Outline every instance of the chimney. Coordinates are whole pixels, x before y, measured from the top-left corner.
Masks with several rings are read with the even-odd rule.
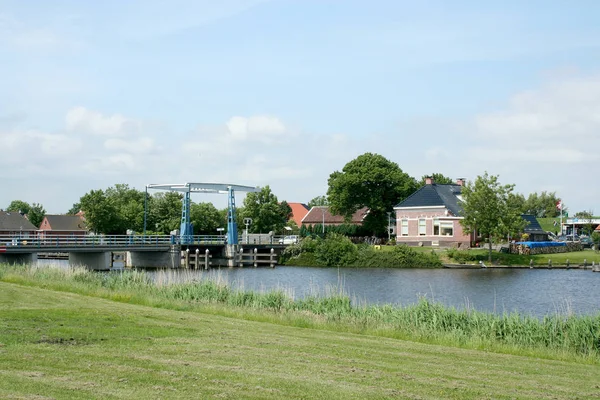
[[[425,179],[425,184],[428,185],[432,185],[434,182],[434,180],[432,176],[427,176]]]
[[[465,184],[465,179],[463,178],[457,178],[456,183],[456,184],[460,186],[464,186]]]

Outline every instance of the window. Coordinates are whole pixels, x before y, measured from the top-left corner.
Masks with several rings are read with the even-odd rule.
[[[440,235],[443,236],[453,236],[453,222],[451,221],[442,221],[444,222],[440,222]]]
[[[426,220],[424,219],[419,219],[418,224],[418,232],[419,236],[425,236],[426,234]]]
[[[435,236],[439,236],[440,234],[440,223],[439,219],[434,219],[433,224],[433,235]]]
[[[401,235],[404,236],[408,236],[408,221],[407,219],[403,219],[402,221],[401,219]]]

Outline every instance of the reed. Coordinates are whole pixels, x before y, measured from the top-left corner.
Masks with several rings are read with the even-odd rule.
[[[454,309],[422,297],[417,304],[404,306],[380,305],[359,305],[339,288],[328,288],[326,295],[317,293],[301,299],[295,299],[293,293],[283,288],[270,291],[249,291],[231,288],[218,274],[212,278],[179,283],[172,272],[160,272],[153,281],[147,273],[129,270],[117,273],[98,273],[79,268],[59,268],[0,265],[0,280],[17,283],[108,298],[114,300],[167,308],[192,309],[196,306],[210,304],[226,306],[227,310],[248,309],[271,313],[272,318],[261,315],[271,322],[286,321],[292,325],[313,327],[402,338],[428,342],[511,352],[538,351],[552,355],[575,355],[600,363],[600,314],[593,316],[581,316],[558,312],[540,319],[514,312],[499,314],[485,313],[470,309]]]

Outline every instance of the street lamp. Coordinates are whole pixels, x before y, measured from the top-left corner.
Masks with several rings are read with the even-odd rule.
[[[216,229],[219,233],[218,234],[219,236],[223,236],[224,228],[222,227],[220,227]]]
[[[388,218],[388,245],[391,240],[391,212],[387,212]]]
[[[252,223],[252,219],[250,218],[244,218],[244,223],[246,227],[245,233],[246,239],[246,244],[250,243],[249,242],[248,235],[248,228],[251,223]]]
[[[323,236],[325,233],[325,207],[323,207],[321,208],[322,212],[322,230]]]

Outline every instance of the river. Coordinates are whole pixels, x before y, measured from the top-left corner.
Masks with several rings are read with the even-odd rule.
[[[452,307],[499,313],[516,311],[520,313],[539,317],[554,313],[566,314],[571,313],[589,315],[600,313],[600,274],[588,270],[570,269],[406,269],[370,269],[318,268],[282,266],[275,268],[225,268],[206,271],[184,270],[148,271],[153,278],[162,282],[177,282],[206,279],[219,279],[236,288],[259,291],[281,289],[297,299],[310,294],[326,295],[340,290],[350,296],[355,304],[387,304],[404,305],[417,303],[421,296]]]

